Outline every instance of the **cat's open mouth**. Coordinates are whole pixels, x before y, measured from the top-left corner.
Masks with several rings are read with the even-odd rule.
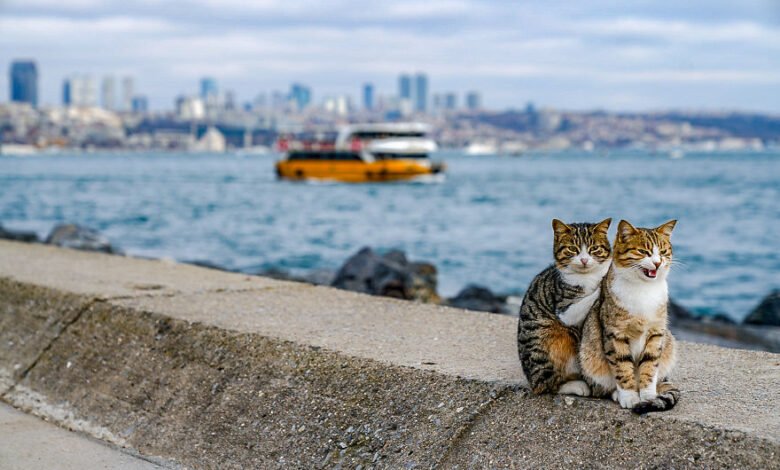
[[[651,270],[643,268],[642,267],[642,271],[645,276],[649,278],[656,278],[657,274],[657,270]]]

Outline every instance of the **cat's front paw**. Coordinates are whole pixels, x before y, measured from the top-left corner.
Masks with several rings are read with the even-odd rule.
[[[653,400],[657,397],[656,386],[651,386],[653,387],[648,387],[644,389],[640,390],[639,395],[641,402],[648,402]]]
[[[623,408],[631,409],[641,401],[640,397],[638,392],[634,390],[630,390],[622,389],[619,386],[617,389],[618,399],[619,404]]]

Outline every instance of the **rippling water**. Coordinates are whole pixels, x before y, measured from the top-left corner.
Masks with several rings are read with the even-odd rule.
[[[467,283],[479,283],[501,292],[522,292],[535,274],[552,261],[550,220],[554,217],[567,221],[593,221],[613,217],[612,237],[620,217],[640,226],[654,226],[673,218],[680,219],[673,236],[676,258],[683,263],[670,277],[671,295],[684,306],[706,314],[724,313],[739,320],[772,289],[780,287],[780,251],[777,240],[780,229],[780,153],[690,155],[674,161],[663,155],[622,152],[608,155],[573,153],[516,157],[472,157],[455,154],[441,154],[450,167],[444,182],[352,185],[332,183],[319,184],[276,181],[272,169],[275,156],[187,155],[58,155],[23,158],[0,157],[0,223],[7,228],[35,230],[44,237],[56,222],[75,222],[98,229],[129,254],[190,260],[208,260],[227,267],[250,272],[272,267],[293,270],[336,267],[364,244],[381,249],[402,248],[412,259],[427,260],[439,267],[440,293],[452,296]]]

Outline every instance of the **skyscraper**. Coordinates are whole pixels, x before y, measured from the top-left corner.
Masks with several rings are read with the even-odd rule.
[[[291,87],[290,97],[297,105],[298,111],[300,111],[307,107],[311,101],[311,89],[304,85],[297,83],[293,83]]]
[[[466,96],[466,102],[468,110],[476,110],[480,109],[482,105],[481,102],[481,96],[479,92],[475,91],[469,91]]]
[[[412,97],[412,80],[410,75],[406,74],[401,74],[399,77],[399,97],[402,101],[403,99],[411,101]]]
[[[95,82],[93,78],[88,76],[72,76],[64,80],[63,87],[63,104],[68,106],[83,107],[94,107],[97,103],[97,94]]]
[[[425,112],[428,106],[428,80],[427,75],[418,72],[415,78],[414,93],[414,103],[416,111]]]
[[[146,96],[135,96],[132,101],[132,111],[135,113],[146,113],[148,110],[148,100]]]
[[[116,93],[114,84],[115,84],[113,76],[105,76],[102,82],[102,107],[105,109],[111,110],[115,109],[115,99]]]
[[[17,60],[12,62],[10,70],[10,95],[11,101],[29,103],[32,107],[37,107],[38,101],[38,81],[37,68],[35,62],[31,60]]]
[[[364,109],[369,110],[374,110],[374,89],[373,84],[369,83],[365,83],[363,87],[363,105]]]
[[[449,110],[453,110],[457,108],[457,97],[456,93],[452,92],[448,92],[445,96],[445,108]]]
[[[203,100],[216,99],[218,93],[218,89],[216,79],[209,77],[203,77],[200,81],[200,95]]]
[[[127,76],[122,79],[122,110],[127,111],[132,111],[132,100],[134,96],[134,81],[132,77]]]

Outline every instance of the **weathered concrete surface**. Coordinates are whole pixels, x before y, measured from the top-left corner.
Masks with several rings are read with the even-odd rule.
[[[23,413],[4,404],[0,404],[0,468],[8,470],[54,469],[61,470],[80,470],[97,468],[123,470],[160,470],[166,468],[177,468],[158,464],[129,455],[93,439],[67,431],[33,416]]]
[[[7,276],[15,280],[37,286],[53,288],[71,294],[79,294],[97,298],[127,297],[149,295],[173,295],[177,293],[228,290],[236,290],[294,285],[293,283],[208,269],[167,261],[148,260],[59,248],[54,246],[5,241],[0,241],[0,277]]]
[[[780,355],[682,343],[676,380],[684,392],[678,406],[669,412],[644,418],[634,416],[605,401],[526,396],[514,343],[515,320],[508,317],[384,299],[319,287],[251,278],[191,267],[0,241],[0,325],[14,325],[15,330],[0,337],[0,367],[14,372],[2,400],[66,426],[143,453],[202,468],[274,468],[353,467],[488,468],[568,467],[580,461],[584,467],[687,467],[778,468]],[[27,334],[30,347],[20,353],[7,340]],[[134,284],[166,286],[155,290],[133,290]],[[17,263],[27,266],[16,275]],[[12,363],[28,364],[15,370]],[[42,338],[33,341],[38,328]]]

